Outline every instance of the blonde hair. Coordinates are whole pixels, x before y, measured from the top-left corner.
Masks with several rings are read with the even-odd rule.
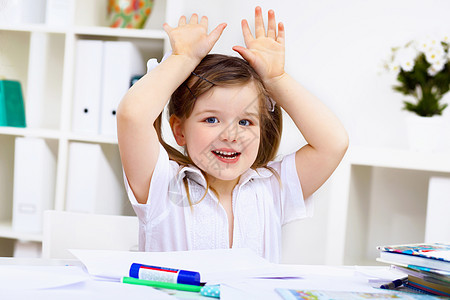
[[[172,95],[168,104],[168,111],[169,117],[174,115],[181,120],[187,119],[192,113],[196,100],[199,96],[217,86],[243,85],[253,83],[258,91],[260,108],[260,142],[257,157],[251,167],[253,169],[264,167],[269,169],[279,178],[278,174],[266,165],[274,159],[278,150],[281,138],[282,126],[282,115],[281,108],[274,103],[274,107],[269,107],[271,103],[269,95],[261,79],[254,69],[243,59],[236,57],[218,54],[212,54],[206,56],[195,69],[185,82],[179,86]],[[168,153],[170,159],[183,166],[194,164],[189,156],[182,153],[165,142],[162,137],[161,128],[162,114],[160,114],[154,125],[160,142]],[[187,182],[184,178],[184,182],[187,192],[189,203],[191,203],[189,192],[187,188]],[[207,188],[203,197],[204,199],[210,184],[207,181]]]

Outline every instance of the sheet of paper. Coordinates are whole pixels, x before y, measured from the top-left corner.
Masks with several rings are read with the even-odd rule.
[[[291,280],[287,279],[282,280],[278,279],[249,279],[239,282],[235,281],[221,285],[221,299],[234,299],[257,299],[261,300],[278,299],[274,288],[307,289],[320,290],[343,291],[379,292],[368,285],[365,279],[354,277],[352,278],[348,277],[341,278],[330,276],[310,275],[312,276],[307,276],[302,279],[295,279]]]
[[[278,265],[278,272],[291,275],[298,275],[302,279],[273,279],[249,278],[238,280],[225,280],[221,286],[221,299],[231,299],[235,300],[254,299],[264,300],[275,299],[280,299],[278,294],[275,292],[275,288],[305,289],[312,290],[347,291],[379,293],[384,292],[374,288],[369,285],[366,276],[361,276],[360,273],[367,274],[384,274],[386,267],[360,267],[338,266],[314,265]]]
[[[218,249],[214,250],[181,251],[171,252],[135,252],[119,251],[97,250],[71,250],[72,254],[82,261],[91,275],[109,278],[120,278],[129,274],[129,269],[132,263],[138,263],[200,272],[201,276],[201,281],[211,283],[216,283],[227,279],[239,277],[264,276],[270,276],[281,275],[281,273],[277,273],[276,265],[270,263],[257,255],[249,249]]]
[[[66,286],[48,289],[30,290],[31,289],[13,290],[4,290],[0,289],[0,299],[29,300],[62,300],[111,300],[134,299],[148,299],[169,300],[174,298],[165,292],[146,286],[123,284],[119,282],[98,281],[92,280],[85,281]]]
[[[377,279],[387,281],[391,281],[405,277],[408,275],[400,271],[389,267],[390,266],[380,267],[359,266],[355,266],[355,272],[357,275],[366,277],[368,279]]]
[[[73,266],[16,266],[9,265],[5,266],[0,266],[0,290],[4,291],[7,290],[26,290],[50,288],[64,286],[84,281],[89,279],[89,275],[79,267]]]

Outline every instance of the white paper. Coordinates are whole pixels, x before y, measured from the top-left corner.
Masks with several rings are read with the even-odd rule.
[[[385,267],[358,267],[330,266],[286,265],[279,265],[279,272],[284,268],[287,274],[302,274],[300,279],[271,279],[249,278],[242,280],[230,280],[226,281],[221,284],[221,300],[226,299],[238,300],[251,299],[266,300],[273,299],[280,299],[275,290],[277,288],[340,291],[373,292],[383,293],[381,289],[375,289],[368,284],[367,277],[359,275],[362,274],[385,274]]]
[[[87,280],[73,283],[69,285],[59,286],[60,287],[31,289],[29,283],[31,282],[22,282],[23,286],[17,289],[4,289],[0,288],[0,298],[4,299],[27,300],[31,299],[36,300],[81,300],[106,300],[139,299],[150,299],[169,300],[174,298],[164,291],[157,290],[151,287],[138,285],[124,284],[119,282],[97,281],[89,279]],[[52,272],[53,276],[58,276],[67,277],[67,272]],[[54,281],[53,278],[44,278],[47,282]]]
[[[217,249],[215,250],[180,251],[172,252],[135,252],[119,251],[97,250],[70,250],[86,267],[88,271],[91,275],[110,278],[120,278],[129,274],[129,269],[132,263],[138,263],[200,272],[202,282],[215,283],[228,279],[258,276],[277,276],[283,274],[278,272],[277,265],[272,264],[257,255],[249,249]]]
[[[128,275],[130,265],[134,262],[146,264],[201,272],[201,280],[210,284],[221,283],[221,299],[231,299],[235,300],[244,299],[279,299],[274,288],[308,289],[315,290],[368,292],[382,292],[380,289],[375,289],[368,284],[368,279],[377,276],[387,276],[390,271],[385,267],[368,267],[293,265],[272,264],[260,257],[250,250],[246,249],[221,249],[217,250],[184,251],[174,252],[134,252],[91,250],[70,250],[73,254],[81,260],[91,275],[118,278]]]
[[[49,288],[53,288],[72,284],[84,281],[89,279],[89,275],[79,267],[73,266],[54,266],[50,267],[44,266],[15,266],[9,265],[7,266],[0,266],[0,291],[11,290],[28,290]]]

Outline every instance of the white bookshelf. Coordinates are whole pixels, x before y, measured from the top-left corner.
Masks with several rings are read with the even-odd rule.
[[[154,57],[160,59],[168,48],[169,42],[162,27],[163,22],[175,23],[182,11],[183,0],[155,0],[153,9],[144,29],[129,29],[109,28],[106,19],[107,0],[69,0],[69,8],[67,24],[59,26],[42,24],[0,24],[0,76],[20,81],[25,101],[28,128],[0,127],[0,243],[9,244],[9,240],[42,241],[42,234],[15,232],[12,227],[12,211],[14,176],[14,147],[16,137],[24,137],[41,138],[57,145],[55,195],[53,209],[64,210],[66,200],[69,153],[70,143],[77,142],[99,144],[109,152],[118,153],[117,138],[108,136],[79,134],[71,131],[72,118],[75,52],[76,41],[82,39],[91,39],[107,41],[130,41],[136,45],[145,60]],[[120,162],[117,155],[109,155],[117,176],[122,176],[121,171],[116,169]],[[131,212],[127,199],[123,199],[124,203],[124,214]],[[39,43],[39,38],[47,40],[47,47],[43,47]],[[40,97],[35,97],[30,101],[29,94],[40,94]],[[36,57],[42,58],[40,64],[36,64]],[[33,78],[40,80],[40,85],[35,84]]]
[[[378,254],[375,246],[419,242],[424,242],[426,225],[428,188],[429,179],[433,176],[440,176],[450,178],[450,160],[447,152],[424,153],[405,150],[381,148],[355,147],[351,146],[343,161],[333,176],[327,239],[326,264],[373,265]]]

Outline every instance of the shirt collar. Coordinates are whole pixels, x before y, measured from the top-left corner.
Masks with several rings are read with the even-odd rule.
[[[182,178],[186,177],[191,180],[202,186],[205,190],[207,186],[206,179],[203,174],[199,168],[193,165],[189,165],[187,166],[183,166],[180,170],[178,175]],[[243,173],[241,176],[237,186],[240,187],[244,185],[254,179],[261,178],[268,178],[273,175],[272,171],[266,168],[258,168],[256,169],[250,169]]]
[[[191,165],[187,165],[189,166],[182,166],[178,174],[179,178],[185,178],[185,177],[193,181],[202,186],[206,189],[207,184],[206,183],[206,179],[200,170],[200,169],[195,166]]]

